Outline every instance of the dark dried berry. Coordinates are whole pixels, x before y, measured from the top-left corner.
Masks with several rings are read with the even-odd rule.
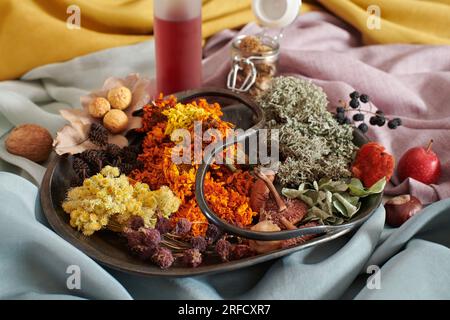
[[[341,113],[345,113],[345,108],[343,107],[337,107],[336,109],[336,113],[339,113],[337,114]]]
[[[358,127],[358,128],[361,132],[366,133],[368,132],[368,128],[367,124],[363,123],[361,123]]]
[[[393,129],[393,130],[397,128],[398,126],[394,121],[390,120],[389,122],[388,120],[388,127],[389,129]]]
[[[356,121],[364,121],[365,117],[364,114],[360,113],[357,113],[359,114],[355,114],[353,117],[353,120]]]
[[[351,122],[350,118],[346,117],[344,120],[344,124],[348,124],[347,125],[351,124]]]
[[[96,145],[101,147],[106,145],[108,141],[108,133],[107,129],[103,126],[97,123],[93,123],[90,128],[88,135],[89,140]]]
[[[393,121],[398,125],[396,126],[401,126],[402,124],[402,120],[399,118],[395,118],[391,121]]]
[[[344,120],[345,118],[345,113],[337,113],[336,116],[335,116],[338,121],[340,120]]]
[[[377,126],[381,127],[385,125],[386,121],[387,120],[383,117],[379,116],[377,116]]]
[[[360,96],[360,93],[356,91],[355,91],[350,94],[350,98],[353,100],[357,100]]]
[[[369,121],[372,126],[378,125],[377,124],[377,118],[376,116],[372,116],[370,119],[370,121]]]
[[[385,115],[383,111],[379,110],[377,112],[376,110],[376,115],[381,116],[379,117],[384,117]]]
[[[362,94],[359,98],[362,103],[368,103],[370,100],[369,96],[365,94]]]
[[[349,104],[351,108],[355,109],[359,108],[360,104],[358,100],[356,99],[352,99]]]

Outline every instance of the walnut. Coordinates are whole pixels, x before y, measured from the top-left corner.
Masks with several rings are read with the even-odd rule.
[[[122,132],[127,128],[128,124],[128,116],[123,111],[116,109],[112,109],[107,113],[103,119],[103,124],[105,127],[107,129],[112,133],[116,134]]]
[[[113,109],[125,110],[130,104],[132,100],[132,94],[130,90],[126,87],[119,87],[109,90],[109,91],[107,95],[107,98],[111,105]]]
[[[92,117],[97,118],[103,118],[106,114],[111,108],[111,106],[108,100],[102,97],[98,97],[94,99],[93,99],[89,105],[88,108],[89,113]]]
[[[6,148],[9,153],[24,157],[35,162],[42,162],[47,160],[52,150],[52,146],[53,138],[47,129],[34,124],[23,124],[13,129],[13,130],[6,139],[5,144]]]

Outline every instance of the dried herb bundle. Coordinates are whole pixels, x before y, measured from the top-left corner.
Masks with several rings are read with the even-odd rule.
[[[278,181],[284,185],[298,185],[305,182],[315,181],[324,178],[339,179],[352,176],[349,169],[357,147],[352,143],[353,138],[352,129],[349,125],[339,125],[327,109],[328,102],[326,95],[321,88],[309,81],[293,77],[278,77],[273,80],[271,89],[260,99],[259,103],[266,113],[268,129],[279,129],[280,154],[282,161],[277,176]]]

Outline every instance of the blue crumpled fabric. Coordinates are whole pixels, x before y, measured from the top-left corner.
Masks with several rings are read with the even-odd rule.
[[[1,172],[0,177],[0,293],[0,299],[225,299],[413,299],[450,299],[450,239],[448,229],[450,225],[450,200],[444,200],[431,205],[398,229],[384,230],[385,211],[381,206],[368,221],[353,235],[295,253],[284,258],[233,272],[188,278],[147,278],[128,274],[104,268],[54,233],[48,226],[40,206],[38,188],[27,180],[17,175]],[[70,285],[71,272],[67,273],[69,266],[79,266],[80,274],[79,289]],[[376,276],[367,273],[369,265],[381,268]],[[366,285],[368,279],[371,285]]]

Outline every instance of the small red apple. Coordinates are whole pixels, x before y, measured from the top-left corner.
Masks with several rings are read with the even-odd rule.
[[[403,155],[398,164],[397,170],[400,181],[402,181],[409,177],[428,185],[436,183],[439,179],[441,174],[441,165],[438,157],[431,149],[434,140],[431,140],[427,148],[419,147],[411,148]]]

